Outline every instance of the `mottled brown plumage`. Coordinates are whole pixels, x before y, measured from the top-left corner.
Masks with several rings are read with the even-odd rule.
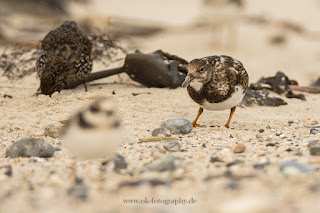
[[[221,55],[223,56],[211,56],[192,60],[188,65],[188,74],[182,86],[187,86],[187,90],[191,98],[200,105],[198,115],[194,122],[193,121],[194,126],[199,126],[195,123],[203,110],[203,108],[209,110],[220,110],[231,109],[229,120],[225,127],[229,127],[229,123],[236,106],[236,105],[240,103],[245,93],[248,86],[248,75],[241,62],[231,57]]]
[[[62,25],[48,33],[42,41],[41,49],[42,51],[41,55],[37,61],[37,70],[40,80],[40,93],[43,94],[50,95],[56,91],[60,92],[66,84],[71,84],[79,79],[83,80],[85,85],[85,80],[92,70],[92,43],[84,31],[78,27],[76,23],[71,21],[65,21]]]

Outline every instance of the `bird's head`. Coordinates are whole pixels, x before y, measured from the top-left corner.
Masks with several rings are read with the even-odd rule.
[[[202,84],[202,85],[206,83],[210,80],[209,75],[211,75],[212,69],[212,65],[207,62],[209,61],[202,59],[195,59],[190,62],[189,63],[187,67],[188,71],[188,75],[186,76],[185,80],[182,85],[182,87],[186,87],[190,85],[191,84]]]

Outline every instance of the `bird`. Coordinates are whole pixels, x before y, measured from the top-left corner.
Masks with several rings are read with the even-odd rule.
[[[202,0],[200,10],[200,18],[201,22],[206,24],[211,37],[213,38],[212,45],[217,44],[221,47],[231,48],[232,49],[236,48],[237,40],[238,29],[239,20],[241,20],[241,16],[245,7],[245,0]]]
[[[122,127],[120,119],[117,114],[116,107],[111,98],[103,98],[95,101],[72,116],[66,121],[61,134],[62,136],[62,141],[74,155],[82,159],[100,159],[112,156],[121,143]]]
[[[61,26],[49,32],[42,41],[41,46],[41,54],[36,63],[37,72],[40,79],[40,86],[38,90],[40,94],[51,95],[56,91],[60,92],[66,84],[71,84],[77,80],[83,80],[85,91],[87,91],[86,78],[91,72],[93,63],[92,58],[92,42],[86,33],[73,21],[64,21]]]
[[[197,121],[204,109],[212,111],[218,111],[230,109],[230,115],[225,127],[229,129],[230,122],[237,105],[241,102],[247,90],[249,78],[247,72],[241,62],[229,56],[221,55],[215,55],[192,60],[187,66],[188,73],[182,85],[183,87],[187,87],[187,91],[189,95],[200,107],[197,115],[195,119],[192,123],[194,127],[202,127],[202,125],[197,124]]]

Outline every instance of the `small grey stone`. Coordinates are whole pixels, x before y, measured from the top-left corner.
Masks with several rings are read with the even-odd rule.
[[[87,186],[80,184],[82,185],[77,185],[72,187],[68,189],[68,195],[78,199],[82,201],[86,201],[88,198],[88,194],[89,190]]]
[[[310,155],[320,156],[320,145],[313,145],[315,146],[311,146],[310,149]]]
[[[313,146],[320,145],[320,141],[318,140],[312,140],[314,141],[310,141],[307,146],[308,146],[308,148],[312,147]]]
[[[181,151],[181,147],[179,143],[176,141],[169,141],[171,142],[167,142],[164,146],[165,149],[171,152],[177,152]]]
[[[289,175],[293,174],[306,173],[311,173],[315,172],[315,169],[310,166],[309,165],[300,163],[295,160],[289,160],[291,161],[286,161],[282,163],[281,163],[280,167],[280,171],[281,171],[285,174]]]
[[[310,133],[310,134],[317,135],[315,134],[320,134],[320,130],[315,128],[311,128]]]
[[[212,163],[221,162],[225,162],[223,160],[216,156],[211,156],[210,161]]]
[[[148,165],[145,168],[146,171],[154,171],[158,172],[169,171],[173,171],[175,170],[177,166],[176,167],[176,162],[179,159],[172,155],[166,155],[152,162]]]
[[[156,137],[160,135],[162,135],[166,137],[170,137],[171,135],[171,133],[169,129],[165,128],[157,128],[152,131],[152,136]]]
[[[32,138],[23,138],[18,141],[7,148],[6,153],[6,157],[16,158],[17,157],[29,157],[33,156],[38,157],[52,157],[55,151],[55,148],[51,145],[47,143],[42,139]]]
[[[122,155],[118,154],[115,154],[117,155],[113,158],[114,166],[114,170],[117,171],[121,170],[122,169],[126,169],[128,164],[127,163],[125,160],[125,159]]]
[[[161,125],[162,128],[166,128],[170,130],[171,134],[187,134],[191,132],[193,128],[193,126],[191,122],[188,120],[179,118],[177,119],[171,119],[164,121]]]
[[[295,122],[291,120],[290,120],[289,119],[288,124],[291,124]]]
[[[61,134],[61,129],[62,131],[63,125],[59,122],[55,122],[50,124],[45,128],[45,135],[53,138],[59,138]]]
[[[277,131],[276,134],[276,136],[279,136],[283,134],[281,131]]]

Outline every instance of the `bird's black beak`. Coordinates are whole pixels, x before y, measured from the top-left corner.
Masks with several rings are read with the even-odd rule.
[[[191,81],[192,80],[194,76],[190,73],[189,72],[181,86],[184,87],[188,86]]]

